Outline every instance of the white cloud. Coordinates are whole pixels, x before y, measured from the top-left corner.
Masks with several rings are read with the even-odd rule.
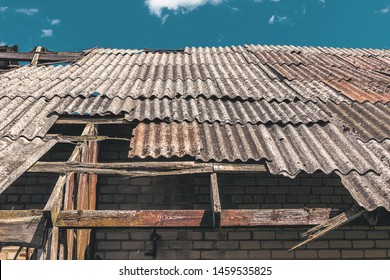
[[[52,29],[42,29],[42,33],[41,37],[52,37],[54,34]]]
[[[0,41],[0,46],[6,46],[8,44],[6,42],[2,41]]]
[[[207,4],[211,4],[215,5],[219,4],[225,0],[145,0],[145,4],[147,5],[150,12],[151,13],[159,17],[161,17],[164,9],[175,12],[180,11],[184,12],[193,10],[200,6]]]
[[[319,0],[319,2],[325,4],[325,0]]]
[[[6,6],[0,6],[0,13],[3,13],[8,10],[8,7]]]
[[[283,17],[279,16],[273,15],[269,18],[268,23],[268,24],[272,24],[271,25],[275,23],[284,23],[287,19],[287,17],[285,16],[281,16]]]
[[[163,25],[167,20],[169,16],[170,15],[166,14],[164,16],[163,15],[161,19],[162,23]]]
[[[54,19],[50,21],[51,25],[56,25],[62,22],[58,19]]]
[[[269,17],[268,23],[270,24],[273,24],[275,20],[275,15],[272,15],[270,19]]]
[[[388,14],[390,11],[390,7],[388,6],[380,10],[380,13],[384,14]]]
[[[271,2],[280,2],[280,0],[271,0]]]
[[[16,12],[19,13],[24,14],[30,16],[35,14],[39,12],[39,9],[35,8],[20,8],[22,9],[17,9]]]

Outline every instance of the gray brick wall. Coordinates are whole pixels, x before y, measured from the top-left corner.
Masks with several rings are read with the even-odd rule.
[[[294,252],[289,253],[286,251],[301,241],[300,235],[309,228],[298,228],[226,229],[215,231],[211,229],[194,230],[156,230],[163,237],[158,242],[157,259],[361,259],[365,258],[374,259],[390,258],[390,227],[361,225],[351,225],[332,232],[323,238],[313,242]],[[342,186],[337,176],[317,173],[312,175],[302,174],[293,179],[267,174],[255,176],[249,174],[241,176],[225,174],[218,177],[222,205],[224,209],[253,208],[285,208],[318,207],[350,208],[354,200]],[[122,179],[101,176],[99,182],[98,209],[209,209],[209,176],[187,176],[156,178]],[[152,247],[150,236],[153,230],[130,230],[126,229],[116,230],[97,230],[95,256],[105,259],[152,259],[146,254]]]
[[[346,236],[353,234],[355,230],[353,226],[345,226],[319,240],[311,242],[306,246],[293,252],[286,251],[301,241],[299,235],[308,228],[274,228],[252,229],[234,229],[214,231],[209,229],[196,230],[183,230],[161,229],[156,232],[162,236],[157,246],[157,259],[364,259],[390,259],[390,226],[365,226],[365,234],[380,233],[374,238],[363,237],[359,239],[349,240]],[[152,230],[145,230],[112,229],[97,231],[95,256],[105,259],[153,259],[146,255],[152,248],[150,237]]]

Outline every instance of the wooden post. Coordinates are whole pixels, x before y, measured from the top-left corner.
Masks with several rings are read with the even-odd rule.
[[[77,194],[77,203],[76,210],[96,210],[96,196],[97,174],[87,174],[83,173],[85,174],[80,174],[79,178]],[[91,239],[91,229],[81,229],[76,231],[77,233],[77,251],[76,256],[78,260],[89,258],[90,250],[89,252],[89,247]],[[88,141],[82,149],[81,158],[81,162],[86,163],[92,163],[97,162],[98,156],[98,148],[97,141]],[[92,124],[88,124],[86,127],[87,133],[86,135],[91,136],[97,136],[97,130],[96,126]]]
[[[221,206],[219,192],[218,186],[217,175],[216,173],[212,173],[210,176],[210,182],[211,180],[210,187],[210,196],[211,208],[213,216],[213,227],[216,228],[220,228],[221,226]]]

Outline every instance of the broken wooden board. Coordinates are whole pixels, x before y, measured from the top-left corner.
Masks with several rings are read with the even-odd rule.
[[[46,222],[42,210],[0,210],[0,242],[9,245],[16,245],[32,247],[38,248],[42,246],[44,235],[45,226]]]

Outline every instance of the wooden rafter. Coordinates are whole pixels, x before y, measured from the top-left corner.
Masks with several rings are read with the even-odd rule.
[[[367,211],[361,207],[356,205],[350,209],[340,214],[325,222],[324,222],[302,234],[302,237],[307,237],[307,239],[295,246],[288,251],[294,250],[302,246],[323,236],[329,232],[334,230],[351,221],[363,215]]]

